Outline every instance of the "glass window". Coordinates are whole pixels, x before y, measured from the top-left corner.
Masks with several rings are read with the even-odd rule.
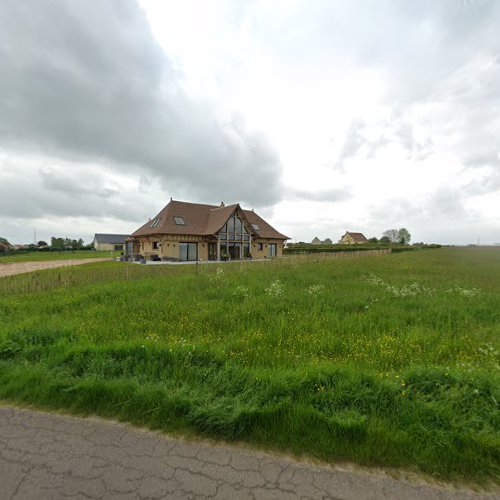
[[[159,242],[155,241],[154,243],[153,241],[152,248],[154,249],[158,249],[159,247]]]
[[[151,228],[153,228],[157,226],[158,226],[158,223],[159,225],[161,219],[159,218],[155,219],[154,219],[150,225]]]
[[[179,245],[179,257],[181,261],[196,261],[198,257],[197,254],[197,243],[184,243],[180,242]]]
[[[277,253],[277,245],[275,244],[269,244],[268,247],[268,254],[270,258],[276,257]]]
[[[185,221],[184,221],[183,217],[178,216],[174,216],[174,221],[176,225],[185,225]]]
[[[254,229],[258,231],[259,229],[260,231],[260,228],[258,224],[251,224],[253,228]]]
[[[263,247],[263,243],[258,243],[258,250],[261,251],[262,251],[264,246]]]

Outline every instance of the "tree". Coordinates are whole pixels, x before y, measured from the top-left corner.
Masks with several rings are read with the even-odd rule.
[[[54,249],[63,249],[65,245],[64,239],[62,238],[57,238],[52,236],[51,239],[51,247]]]
[[[388,236],[382,236],[379,241],[379,243],[384,244],[389,244],[390,242],[390,240]]]
[[[329,245],[333,244],[331,239],[329,238],[327,238],[321,243],[325,244],[329,244]]]
[[[379,241],[376,237],[372,237],[371,239],[370,237],[368,241],[371,243],[374,243],[375,244],[379,242]]]
[[[409,243],[411,238],[411,234],[409,232],[406,228],[400,228],[398,232],[398,240],[397,240],[400,244],[404,245]]]
[[[387,237],[391,243],[395,243],[399,241],[399,230],[395,229],[391,229],[384,231],[383,236],[383,237]]]
[[[43,247],[48,246],[48,245],[46,241],[41,240],[37,242],[38,247]]]

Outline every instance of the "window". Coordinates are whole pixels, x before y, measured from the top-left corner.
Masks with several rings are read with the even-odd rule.
[[[271,258],[276,257],[277,253],[277,245],[275,244],[269,244],[268,247],[268,256]]]
[[[185,221],[184,221],[183,217],[178,216],[174,216],[174,221],[176,225],[185,225]]]
[[[197,254],[197,243],[184,243],[180,242],[179,245],[179,257],[181,261],[196,261],[198,257]]]
[[[254,230],[258,230],[256,231],[260,230],[260,228],[258,224],[251,224]]]
[[[262,251],[264,247],[263,243],[258,243],[258,250],[261,251]]]
[[[121,244],[115,244],[114,246],[114,250],[117,251],[122,251],[123,249],[123,245]]]
[[[155,250],[159,248],[159,243],[160,242],[156,241],[152,243],[152,248]]]
[[[219,256],[221,260],[239,260],[243,258],[249,258],[250,254],[250,245],[251,237],[242,219],[241,220],[235,212],[233,214],[219,231],[218,237],[220,248],[220,252]]]
[[[151,228],[157,227],[161,220],[161,218],[156,218],[158,219],[154,219],[152,223],[150,225]]]

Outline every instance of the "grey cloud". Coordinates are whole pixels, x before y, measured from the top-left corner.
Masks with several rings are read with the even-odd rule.
[[[461,194],[456,189],[446,188],[441,188],[434,192],[426,204],[425,211],[430,216],[436,216],[443,215],[454,218],[463,217],[466,213],[464,208]]]
[[[191,198],[210,199],[236,198],[256,206],[273,205],[280,197],[281,164],[273,148],[261,134],[247,131],[241,124],[221,121],[208,104],[191,101],[182,89],[182,76],[154,41],[142,12],[134,0],[104,0],[97,3],[80,0],[69,2],[34,2],[27,0],[7,0],[0,3],[0,60],[0,147],[30,149],[63,158],[99,161],[123,172],[135,172],[153,180],[157,178],[170,193],[180,191],[189,192]]]
[[[83,196],[87,196],[105,198],[116,196],[120,194],[118,190],[102,186],[100,179],[89,175],[72,177],[53,171],[42,170],[39,175],[41,179],[41,187],[52,192],[61,193],[66,196],[79,198]]]
[[[333,188],[331,189],[314,191],[298,190],[290,190],[287,194],[293,199],[321,202],[334,202],[343,201],[352,197],[352,191],[348,188]]]
[[[39,171],[35,168],[25,167],[16,174],[4,175],[0,184],[0,214],[4,217],[10,217],[16,221],[62,216],[79,218],[86,217],[99,217],[114,218],[128,221],[133,225],[144,221],[156,208],[146,197],[142,197],[137,205],[130,203],[130,199],[138,199],[133,197],[133,192],[121,193],[115,189],[110,189],[103,186],[105,179],[94,171],[77,173],[72,177],[65,177],[64,168],[54,169],[50,172],[44,171]]]
[[[431,154],[433,145],[432,141],[429,137],[422,141],[415,138],[412,124],[401,116],[393,115],[389,120],[385,119],[369,125],[359,118],[352,121],[351,125],[347,131],[345,140],[335,167],[341,170],[344,168],[346,160],[356,157],[368,160],[373,159],[377,154],[379,150],[391,144],[399,144],[407,153],[407,158],[411,160],[422,160]]]

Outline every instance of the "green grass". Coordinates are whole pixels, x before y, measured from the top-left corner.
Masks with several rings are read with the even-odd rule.
[[[62,252],[55,251],[51,252],[41,251],[36,251],[3,256],[0,255],[0,265],[3,264],[22,262],[57,260],[104,258],[116,257],[119,256],[120,252],[100,251],[93,251],[75,250],[74,252],[68,251],[60,251]]]
[[[496,249],[445,249],[348,259],[304,256],[263,263],[186,266],[142,266],[119,263],[91,264],[82,269],[57,270],[0,280],[0,399],[52,408],[64,408],[78,413],[108,416],[155,428],[248,442],[267,448],[312,456],[329,462],[347,460],[366,465],[401,467],[448,479],[463,479],[475,482],[498,481],[500,469],[500,344],[500,251]]]

